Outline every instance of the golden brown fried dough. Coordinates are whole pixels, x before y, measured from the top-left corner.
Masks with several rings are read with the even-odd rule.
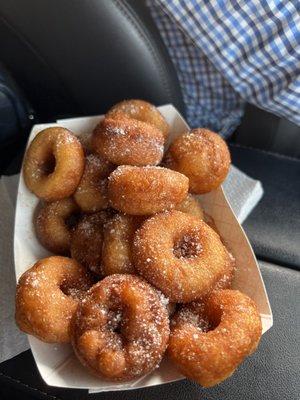
[[[175,139],[168,150],[164,160],[164,165],[169,168],[173,169],[185,175],[189,178],[190,192],[197,194],[201,194],[209,192],[220,186],[227,176],[229,169],[231,160],[229,150],[225,141],[217,134],[206,129],[198,128],[184,134]]]
[[[57,256],[53,256],[40,260],[20,277],[17,287],[16,296],[16,322],[20,329],[25,332],[36,337],[45,342],[52,343],[64,343],[70,341],[69,332],[70,321],[77,307],[79,301],[93,282],[90,276],[84,268],[74,260],[66,257]]]
[[[115,274],[107,277],[92,287],[84,300],[79,306],[72,322],[71,334],[73,347],[80,361],[96,375],[102,378],[117,381],[125,381],[137,378],[150,372],[156,367],[161,360],[168,344],[169,334],[169,323],[167,310],[162,304],[156,292],[148,283],[136,276]]]
[[[109,176],[108,191],[108,196],[112,207],[124,213],[135,215],[147,215],[174,208],[186,197],[188,189],[188,178],[177,172],[161,167],[146,167],[120,166]]]
[[[204,303],[192,303],[183,307],[173,318],[171,325],[172,329],[168,349],[168,355],[174,363],[185,376],[199,383],[205,387],[211,387],[230,377],[241,362],[257,348],[262,332],[261,320],[255,302],[244,294],[236,290],[220,290],[212,293]]]
[[[68,197],[73,194],[77,187],[83,174],[84,166],[84,152],[81,143],[69,130],[59,127],[48,128],[38,133],[30,144],[25,156],[23,169],[24,173],[24,179],[27,186],[36,196],[47,201],[53,201]]]

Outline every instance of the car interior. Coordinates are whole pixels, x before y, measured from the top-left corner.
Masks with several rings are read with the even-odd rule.
[[[184,117],[185,110],[180,86],[176,72],[159,32],[143,0],[36,1],[0,0],[0,170],[1,176],[19,173],[29,132],[34,124],[54,122],[58,119],[102,114],[118,101],[131,98],[144,99],[156,105],[173,104]],[[300,315],[299,311],[300,265],[300,127],[284,119],[248,104],[242,122],[228,141],[233,164],[251,177],[262,181],[264,196],[243,224],[244,228],[258,260],[273,312],[274,325],[262,338],[258,351],[245,362],[230,379],[208,390],[188,380],[136,390],[88,394],[86,390],[65,389],[47,386],[40,376],[30,350],[0,364],[0,399],[20,398],[25,399],[146,399],[164,398],[169,399],[298,399],[300,391],[299,377],[300,367]]]

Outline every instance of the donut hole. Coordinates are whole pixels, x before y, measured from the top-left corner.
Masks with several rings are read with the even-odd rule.
[[[199,316],[197,323],[198,327],[203,329],[203,332],[207,332],[215,330],[220,325],[222,316],[222,310],[220,309],[206,309],[206,311],[205,315]]]
[[[207,317],[201,316],[202,317],[198,317],[197,320],[196,326],[201,332],[206,333],[214,329],[213,326],[210,321]]]
[[[80,218],[80,212],[75,212],[68,216],[64,219],[64,222],[68,229],[69,230],[74,230],[78,223]]]
[[[69,296],[77,300],[82,300],[84,296],[85,292],[88,288],[83,286],[84,285],[80,285],[80,282],[76,282],[66,280],[62,282],[60,286],[60,290],[67,296]]]
[[[43,162],[40,166],[40,169],[43,175],[49,175],[53,173],[55,169],[56,165],[56,161],[55,157],[53,153],[48,153]]]
[[[109,330],[119,335],[123,334],[122,333],[122,325],[123,313],[121,309],[116,309],[118,310],[110,310],[108,314],[108,320],[107,325]]]
[[[201,314],[203,313],[197,314],[192,314],[192,318],[187,312],[186,314],[187,319],[186,317],[187,322],[189,322],[194,326],[200,331],[204,333],[215,330],[219,325],[221,321],[221,315],[215,315]]]
[[[196,233],[187,233],[183,235],[180,238],[174,242],[173,251],[175,257],[180,259],[185,258],[189,259],[190,258],[194,258],[198,256],[201,252],[202,251],[202,247],[199,240],[199,235]]]

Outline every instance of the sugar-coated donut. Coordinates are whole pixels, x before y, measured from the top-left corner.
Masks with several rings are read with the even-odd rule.
[[[104,237],[102,251],[102,267],[104,275],[109,275],[117,273],[134,273],[135,269],[132,260],[131,248],[134,234],[136,230],[141,223],[142,222],[141,217],[132,216],[123,214],[116,214],[105,224],[104,231]]]
[[[74,134],[65,128],[57,127],[52,127],[39,132],[30,144],[25,156],[23,168],[24,174],[24,179],[27,186],[35,195],[47,201],[53,201],[68,197],[73,194],[78,185],[84,170],[84,152],[81,144]]]
[[[236,267],[236,262],[235,258],[231,252],[227,249],[228,250],[231,262],[231,266],[215,285],[214,290],[226,289],[230,289],[232,286],[233,281]],[[203,212],[204,217],[203,219],[206,224],[211,228],[219,235],[220,239],[226,248],[226,244],[223,239],[216,225],[215,221],[210,215],[205,212]]]
[[[182,302],[186,303],[206,296],[223,277],[230,272],[233,267],[231,257],[218,236],[205,222],[196,217],[177,211],[159,213],[145,221],[135,234],[133,246],[133,257],[135,266],[141,275],[165,294],[171,302]]]
[[[41,244],[51,252],[62,255],[68,255],[70,250],[71,236],[74,227],[71,220],[73,216],[76,221],[76,217],[80,211],[78,206],[72,198],[66,198],[55,202],[45,203],[36,215],[34,223],[36,235]]]
[[[38,261],[20,277],[17,287],[16,296],[16,312],[15,316],[17,324],[21,330],[40,339],[45,342],[52,343],[64,343],[70,341],[69,330],[70,321],[75,311],[79,301],[93,282],[90,276],[84,268],[74,260],[66,257],[56,256],[52,256]]]
[[[192,215],[201,219],[208,225],[220,236],[220,234],[217,228],[214,220],[211,216],[204,212],[199,202],[195,196],[189,193],[185,199],[176,208],[176,210]],[[214,289],[226,289],[231,287],[232,282],[234,275],[235,260],[231,253],[229,253],[232,259],[232,264],[234,267],[229,269],[222,277],[217,283],[214,287]],[[221,241],[223,239],[220,237]]]
[[[257,348],[262,332],[261,320],[255,302],[244,294],[236,290],[220,290],[212,293],[204,303],[192,303],[183,307],[172,319],[170,340],[168,348],[168,355],[174,363],[185,376],[199,383],[205,387],[211,387],[230,377],[241,362]]]
[[[227,269],[227,270],[216,283],[213,288],[213,290],[231,289],[234,277],[236,265],[235,260],[235,259],[230,252],[229,254],[231,261],[231,267]]]
[[[187,194],[188,190],[188,179],[183,174],[161,167],[148,167],[120,166],[109,176],[108,189],[108,196],[112,207],[124,213],[135,215],[147,215],[174,208],[178,204],[183,201]]]
[[[157,128],[152,125],[132,119],[126,118],[115,119],[111,118],[104,118],[96,127],[93,133],[92,140],[92,145],[95,152],[117,165],[127,164],[128,165],[158,165],[162,159],[164,148],[164,138],[161,132]]]
[[[87,132],[83,133],[82,133],[78,138],[83,148],[84,152],[86,156],[92,153],[92,137],[91,133]]]
[[[204,218],[204,214],[201,206],[199,202],[196,197],[189,193],[185,199],[180,203],[176,206],[176,210],[192,215],[199,218],[203,220]]]
[[[170,302],[168,298],[159,290],[156,287],[156,292],[157,292],[161,302],[162,303],[164,307],[166,307],[169,317],[173,315],[174,314],[176,310],[177,304],[175,303]]]
[[[72,232],[71,247],[71,256],[86,268],[99,275],[103,275],[102,266],[102,255],[103,233],[103,228],[108,216],[107,212],[101,210],[100,212],[83,216],[83,217],[77,225],[76,229]]]
[[[215,230],[215,232],[219,234],[214,221],[208,214],[204,212],[199,202],[194,195],[189,193],[187,197],[176,208],[176,210],[192,215],[201,219],[208,224],[211,228]],[[219,281],[215,284],[214,289],[224,289],[231,288],[232,282],[234,275],[234,268],[229,268],[227,272],[221,277]],[[232,255],[229,253],[232,258],[233,267],[235,265],[235,261]]]
[[[226,177],[229,170],[231,160],[229,150],[225,141],[217,134],[204,128],[198,128],[184,134],[175,139],[169,148],[165,156],[164,165],[168,167],[184,174],[189,178],[190,191],[196,194],[200,194],[209,192],[219,187]]]
[[[106,116],[111,118],[115,118],[126,117],[135,119],[139,121],[145,122],[153,125],[162,132],[165,138],[168,136],[170,128],[168,124],[165,119],[156,107],[150,103],[142,100],[133,99],[131,100],[125,100],[115,105],[107,112]]]
[[[102,378],[117,381],[127,381],[144,375],[152,371],[160,362],[167,346],[169,335],[169,323],[167,311],[160,301],[156,291],[147,283],[138,276],[115,274],[105,278],[93,286],[79,306],[73,318],[71,326],[72,343],[76,354],[83,364],[89,368],[93,373]]]
[[[87,213],[99,211],[108,207],[107,192],[107,179],[110,173],[113,171],[114,167],[111,163],[101,157],[94,154],[89,154],[86,158],[84,173],[78,186],[74,194],[74,198],[76,202],[80,207],[82,211]]]
[[[177,304],[176,303],[172,303],[170,302],[166,305],[169,317],[170,317],[175,313],[177,306]]]

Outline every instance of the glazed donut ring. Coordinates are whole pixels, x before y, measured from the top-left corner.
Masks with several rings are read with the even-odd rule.
[[[80,222],[77,225],[76,229],[72,232],[71,244],[70,248],[72,257],[85,267],[89,269],[93,272],[99,275],[103,275],[102,266],[102,255],[103,233],[103,228],[107,218],[107,214],[104,210],[100,212],[88,215],[84,215]]]
[[[84,170],[84,152],[79,140],[67,129],[59,127],[52,127],[39,132],[30,144],[25,156],[23,169],[24,171],[24,179],[27,186],[36,196],[47,201],[53,201],[68,197],[76,190]]]
[[[70,341],[69,330],[70,321],[77,307],[79,300],[93,283],[90,277],[84,268],[79,265],[76,261],[66,257],[56,256],[52,256],[38,261],[20,277],[17,287],[16,296],[16,320],[17,324],[22,331],[34,336],[47,343],[65,343]]]
[[[135,273],[135,269],[132,260],[131,250],[133,238],[137,228],[142,222],[141,218],[123,214],[116,214],[105,224],[104,231],[104,237],[102,251],[102,266],[104,275],[131,273]]]
[[[90,213],[99,211],[108,207],[107,192],[107,178],[114,168],[114,166],[109,162],[94,154],[89,154],[86,158],[84,173],[78,186],[74,194],[74,199],[83,212]]]
[[[108,196],[112,207],[124,213],[135,215],[148,215],[173,208],[182,201],[186,197],[188,189],[188,178],[177,172],[165,168],[157,167],[148,167],[120,166],[109,176],[108,189]]]
[[[79,306],[72,321],[71,331],[73,347],[80,361],[96,375],[102,378],[117,381],[125,381],[137,378],[150,372],[159,364],[166,349],[169,337],[169,322],[166,308],[162,305],[156,292],[153,288],[139,277],[132,275],[122,275],[116,274],[105,278],[92,287],[83,301]]]
[[[204,128],[198,128],[184,134],[175,139],[167,151],[164,161],[164,165],[169,168],[173,169],[185,175],[189,178],[190,192],[197,194],[207,193],[220,186],[227,176],[229,169],[231,160],[229,150],[225,141],[217,134]]]
[[[45,204],[38,212],[34,222],[36,235],[41,244],[50,251],[57,254],[66,255],[69,253],[71,240],[72,225],[67,223],[69,218],[79,213],[79,208],[72,198],[67,198],[60,200]]]
[[[105,118],[96,127],[93,133],[92,140],[92,144],[94,151],[111,162],[117,165],[123,165],[121,164],[142,166],[145,165],[156,165],[160,163],[163,157],[164,145],[164,138],[161,132],[155,126],[132,119],[126,118],[119,119]]]
[[[159,289],[172,302],[181,302],[186,303],[206,296],[214,287],[224,275],[229,273],[233,267],[231,257],[218,236],[211,228],[198,218],[178,211],[171,211],[155,215],[144,222],[135,234],[133,246],[133,257],[136,268],[142,276]]]
[[[196,197],[189,193],[185,199],[179,204],[176,206],[176,210],[192,215],[201,219],[204,220],[204,214],[201,206],[199,202],[196,198]]]
[[[261,319],[254,301],[244,294],[236,290],[221,290],[212,293],[204,304],[200,303],[192,303],[183,307],[172,319],[172,330],[168,350],[168,355],[174,363],[185,376],[199,383],[205,387],[211,387],[221,382],[230,376],[242,361],[256,349],[262,333]]]
[[[167,138],[170,128],[168,124],[165,119],[155,106],[145,101],[141,100],[136,100],[125,100],[119,103],[114,106],[107,112],[106,116],[110,118],[118,118],[123,117],[132,118],[153,125],[162,132],[164,138]]]

